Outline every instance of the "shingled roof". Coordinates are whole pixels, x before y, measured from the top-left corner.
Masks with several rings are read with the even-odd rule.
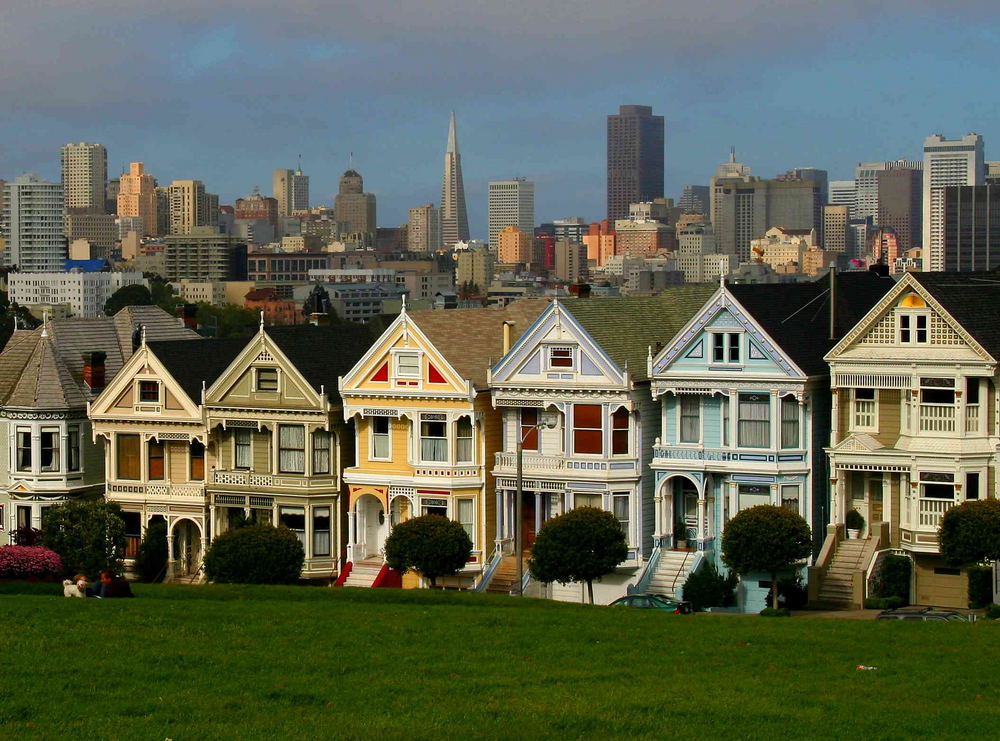
[[[911,273],[912,277],[995,359],[1000,360],[1000,313],[997,308],[1000,303],[1000,272],[971,272],[967,273],[939,272],[935,273]]]
[[[513,302],[504,308],[481,308],[438,310],[421,310],[408,313],[408,318],[420,329],[454,369],[464,378],[472,381],[475,389],[485,389],[487,385],[487,372],[491,365],[503,356],[503,324],[508,321],[511,325],[511,342],[515,342],[533,323],[550,302],[546,299],[522,299]]]
[[[132,335],[141,326],[145,327],[147,338],[159,339],[178,338],[198,338],[197,334],[183,326],[182,322],[155,306],[125,307],[113,317],[52,319],[36,330],[16,331],[0,355],[0,404],[7,407],[47,409],[67,409],[84,407],[93,394],[83,381],[83,354],[91,352],[105,352],[105,373],[108,384],[132,354]]]
[[[214,338],[216,339],[179,340],[156,342],[147,342],[147,347],[164,366],[170,375],[194,403],[201,404],[201,390],[211,385],[223,372],[250,341],[246,338]]]
[[[740,284],[728,286],[728,291],[806,375],[824,375],[830,371],[823,357],[896,283],[890,278],[882,277],[871,271],[839,273],[836,277],[837,294],[836,311],[837,339],[831,340],[829,329],[830,304],[829,274],[814,282],[783,284]]]
[[[692,284],[669,287],[652,297],[593,298],[569,300],[561,303],[562,307],[572,315],[622,370],[626,365],[633,380],[642,381],[647,379],[647,356],[651,346],[664,345],[674,337],[719,288],[713,284]]]

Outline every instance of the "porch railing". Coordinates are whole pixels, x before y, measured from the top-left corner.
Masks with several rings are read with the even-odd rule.
[[[148,498],[163,498],[167,499],[182,498],[205,498],[205,488],[203,484],[135,483],[119,483],[107,482],[106,487],[107,494],[136,495]]]
[[[955,407],[950,405],[939,405],[919,404],[919,431],[924,432],[955,432]]]
[[[524,470],[561,470],[566,468],[566,459],[562,457],[539,455],[524,452],[522,460]],[[500,452],[496,454],[495,464],[497,468],[516,468],[516,453]]]
[[[944,513],[956,504],[953,500],[943,499],[922,498],[918,500],[918,526],[922,528],[936,530],[939,526]]]
[[[968,405],[965,409],[966,414],[965,429],[965,433],[974,433],[979,430],[980,410],[980,405]]]

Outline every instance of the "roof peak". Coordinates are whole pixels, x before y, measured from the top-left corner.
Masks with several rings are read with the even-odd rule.
[[[451,111],[450,118],[448,140],[446,153],[451,154],[458,154],[457,133],[456,115],[454,111]]]

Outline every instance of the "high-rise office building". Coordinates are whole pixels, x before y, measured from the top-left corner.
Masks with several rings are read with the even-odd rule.
[[[470,236],[461,165],[461,156],[458,147],[456,117],[453,111],[450,119],[448,139],[444,161],[440,215],[442,245],[446,248],[452,248],[456,242],[469,240]]]
[[[949,271],[978,271],[993,270],[1000,266],[1000,185],[987,184],[978,186],[950,186],[942,188],[943,204],[943,269]]]
[[[853,180],[830,180],[829,185],[828,205],[841,206],[839,205],[847,206],[850,210],[851,219],[852,219],[856,196],[856,182]]]
[[[829,199],[828,174],[826,170],[810,167],[805,168],[794,168],[776,176],[774,180],[781,181],[793,181],[798,182],[807,181],[811,181],[819,184],[821,197],[821,205],[826,205]]]
[[[890,228],[894,231],[900,252],[904,253],[914,247],[920,246],[922,237],[921,224],[921,210],[923,173],[921,169],[905,168],[898,167],[879,171],[877,175],[878,210],[875,221],[880,228]]]
[[[275,169],[272,174],[272,194],[278,203],[278,217],[285,217],[290,216],[297,211],[307,211],[309,207],[309,176],[304,175],[300,169]]]
[[[105,147],[101,144],[71,143],[61,147],[61,166],[64,207],[67,212],[92,213],[102,214],[106,212],[107,154]]]
[[[554,269],[551,274],[557,279],[569,283],[579,283],[587,280],[589,276],[587,253],[587,249],[584,244],[564,239],[554,241]]]
[[[854,206],[852,210],[852,218],[861,219],[872,217],[873,223],[877,223],[879,208],[879,193],[878,178],[880,173],[887,171],[899,169],[918,171],[922,169],[922,162],[900,159],[892,161],[859,162],[855,170],[855,183]]]
[[[4,189],[0,222],[6,245],[3,255],[4,266],[17,267],[21,272],[57,272],[63,270],[67,252],[66,241],[64,235],[62,185],[44,180],[35,174],[24,174],[7,183]]]
[[[197,180],[179,180],[171,183],[167,190],[169,209],[169,233],[173,235],[187,234],[195,227],[209,226],[218,227],[219,200],[217,195],[206,193],[203,183]]]
[[[488,229],[490,249],[495,253],[498,247],[498,233],[507,226],[516,226],[523,232],[532,233],[535,225],[534,212],[534,184],[524,178],[514,178],[510,180],[490,182],[488,186]]]
[[[143,234],[150,235],[159,235],[157,213],[156,181],[154,177],[144,171],[144,164],[140,162],[131,162],[129,168],[129,172],[120,176],[117,203],[117,216],[127,218],[137,218],[142,219]]]
[[[334,201],[334,217],[337,222],[345,224],[347,234],[374,234],[376,230],[376,195],[364,192],[362,176],[355,169],[349,169],[341,177],[339,183],[339,190]]]
[[[948,186],[983,185],[985,180],[985,166],[982,136],[971,132],[958,140],[947,140],[940,134],[930,135],[924,143],[922,210],[922,230],[923,266],[925,270],[936,271],[944,270],[944,188]]]
[[[607,218],[611,221],[628,218],[629,204],[662,198],[664,194],[664,117],[653,115],[651,106],[631,105],[621,105],[619,113],[607,116]]]
[[[247,280],[247,245],[238,241],[233,235],[220,234],[217,229],[210,226],[194,226],[186,233],[169,235],[164,240],[164,276],[167,280],[176,282],[182,279],[208,281]]]
[[[532,263],[533,256],[534,240],[532,233],[523,231],[514,226],[509,226],[501,230],[498,236],[497,262],[501,264],[522,264],[526,266]]]
[[[685,185],[680,199],[677,205],[686,213],[709,214],[710,202],[709,187],[704,185]]]
[[[110,256],[118,237],[118,231],[116,223],[116,216],[112,214],[78,213],[66,213],[64,220],[64,232],[69,246],[80,240],[84,240],[90,244],[90,257],[97,259],[104,259]]]
[[[436,252],[441,246],[440,210],[432,204],[424,204],[418,207],[410,208],[408,212],[407,237],[407,250],[413,252]]]
[[[850,255],[853,254],[853,234],[849,228],[850,214],[850,208],[846,205],[828,205],[823,208],[824,220],[824,226],[823,230],[824,240],[822,244],[824,250],[838,252]]]

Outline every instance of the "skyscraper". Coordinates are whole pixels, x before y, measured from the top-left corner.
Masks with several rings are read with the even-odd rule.
[[[102,144],[71,143],[61,147],[61,171],[64,207],[68,212],[105,214],[107,170],[107,152]]]
[[[143,162],[131,162],[129,172],[120,176],[117,203],[117,216],[122,217],[141,218],[143,225],[143,233],[147,235],[158,235],[156,183],[152,175],[145,173]]]
[[[880,228],[890,227],[896,234],[899,250],[903,253],[920,245],[922,236],[921,223],[921,207],[923,174],[921,169],[902,168],[892,168],[878,172],[877,177],[878,208],[876,222]]]
[[[195,226],[218,226],[218,195],[206,193],[203,183],[197,180],[181,180],[172,182],[168,188],[169,218],[169,234],[174,235],[189,234]]]
[[[339,190],[334,202],[334,217],[337,222],[347,224],[346,232],[350,234],[374,234],[376,230],[376,196],[371,193],[364,193],[362,176],[355,170],[349,169],[341,177],[339,183]]]
[[[534,212],[534,184],[523,178],[515,178],[511,180],[490,182],[488,188],[488,228],[490,249],[495,253],[498,247],[497,237],[500,231],[507,226],[516,226],[523,232],[532,233],[535,225]]]
[[[653,200],[664,196],[664,120],[662,116],[653,116],[651,106],[631,105],[621,105],[618,114],[608,115],[607,120],[607,216],[610,221],[628,218],[629,204]]]
[[[455,113],[451,112],[448,139],[444,162],[444,171],[442,185],[440,223],[442,243],[445,248],[451,248],[457,241],[467,241],[470,237],[461,165],[461,160],[457,140],[457,131]]]
[[[870,217],[876,224],[879,211],[879,190],[878,179],[880,173],[896,169],[913,170],[922,170],[922,162],[900,159],[893,161],[861,162],[856,166],[855,175],[855,191],[854,206],[851,213],[853,219],[864,219]]]
[[[0,219],[6,244],[3,256],[4,266],[15,266],[22,272],[58,272],[63,270],[67,252],[65,238],[63,234],[63,198],[61,185],[44,180],[33,174],[25,174],[6,184],[3,195]]]
[[[292,216],[293,212],[308,210],[309,206],[309,176],[304,175],[300,169],[293,170],[289,169],[275,169],[272,174],[272,195],[278,202],[278,217]]]
[[[850,217],[853,218],[853,214],[856,196],[856,182],[853,180],[833,180],[829,182],[829,188],[828,205],[837,206],[847,206],[849,209]]]
[[[407,250],[414,252],[436,252],[441,247],[440,210],[432,204],[425,204],[418,207],[410,208],[408,213],[407,244]]]
[[[950,186],[943,188],[943,255],[944,269],[950,271],[978,271],[993,270],[1000,266],[1000,186],[987,184],[978,186]]]
[[[704,185],[684,185],[682,193],[678,205],[685,213],[689,213],[708,214],[710,205],[709,187]]]
[[[922,244],[925,270],[936,271],[944,270],[944,186],[983,185],[985,180],[985,168],[982,136],[971,132],[958,140],[947,140],[940,134],[931,135],[924,142],[922,212]]]

